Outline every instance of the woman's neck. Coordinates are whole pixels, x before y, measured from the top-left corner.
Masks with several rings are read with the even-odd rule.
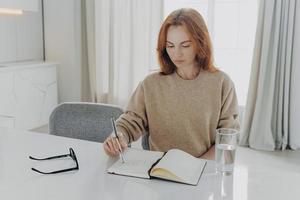
[[[177,74],[183,79],[188,80],[192,80],[196,78],[199,74],[200,72],[200,68],[198,67],[194,67],[191,69],[181,69],[177,68],[176,71]]]

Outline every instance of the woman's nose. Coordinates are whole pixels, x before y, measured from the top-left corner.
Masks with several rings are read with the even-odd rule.
[[[181,49],[180,48],[176,48],[175,51],[175,55],[174,53],[175,57],[181,57],[183,54]]]

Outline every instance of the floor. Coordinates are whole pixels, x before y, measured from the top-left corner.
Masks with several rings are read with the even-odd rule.
[[[233,183],[233,190],[235,198],[230,199],[247,200],[266,200],[299,199],[300,193],[299,187],[300,181],[300,150],[293,151],[289,150],[283,151],[268,151],[256,150],[243,147],[239,147],[236,153],[236,165]]]
[[[47,134],[49,129],[48,128],[48,124],[46,124],[46,125],[35,128],[30,130],[31,131],[42,133],[46,133]]]

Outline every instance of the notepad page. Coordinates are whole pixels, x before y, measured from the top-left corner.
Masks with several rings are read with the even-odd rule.
[[[151,151],[147,151],[139,149],[132,148],[128,148],[123,152],[125,163],[122,163],[120,159],[109,168],[107,172],[112,173],[123,175],[138,177],[143,178],[150,178],[148,172],[148,170],[152,167],[153,163],[154,163],[163,156],[163,152]]]
[[[156,168],[161,168],[166,169],[177,176],[183,180],[183,182],[191,184],[197,184],[198,181],[204,167],[205,167],[206,161],[195,157],[183,151],[176,149],[172,149],[167,152],[167,153],[160,161],[155,167]]]

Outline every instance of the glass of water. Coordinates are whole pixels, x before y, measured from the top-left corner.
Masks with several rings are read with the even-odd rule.
[[[221,128],[216,130],[215,151],[216,171],[219,172],[231,173],[232,172],[234,167],[235,153],[237,145],[238,139],[238,131],[234,129],[228,128]]]

